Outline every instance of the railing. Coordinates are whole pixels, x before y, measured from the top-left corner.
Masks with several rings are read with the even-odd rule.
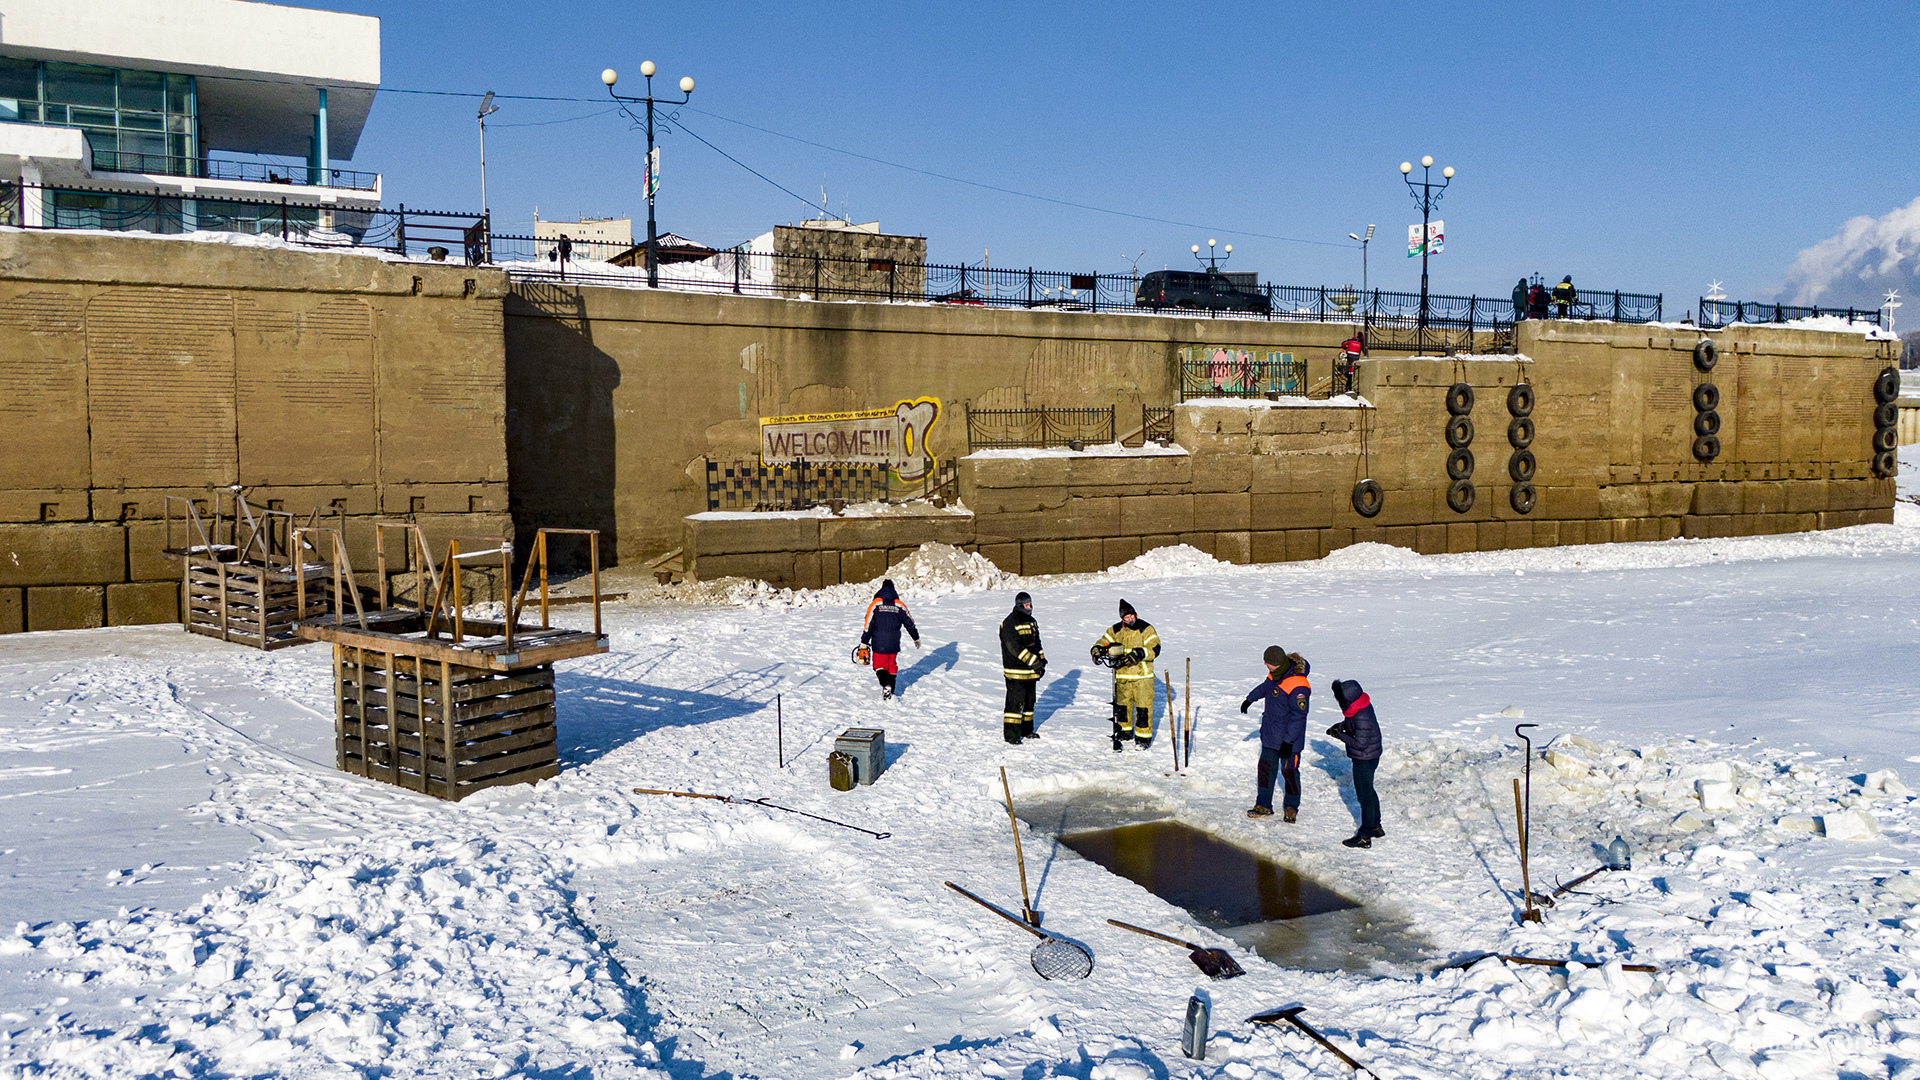
[[[1704,327],[1721,327],[1739,323],[1782,323],[1797,319],[1826,316],[1843,318],[1847,321],[1881,325],[1882,314],[1880,310],[1808,306],[1792,306],[1769,303],[1740,302],[1700,298],[1698,310],[1698,324]]]
[[[966,412],[969,452],[984,449],[1082,448],[1086,445],[1112,443],[1115,439],[1115,407],[1041,407],[1017,409],[974,409],[968,405]]]
[[[1183,356],[1179,363],[1180,399],[1217,397],[1258,398],[1305,395],[1307,389],[1307,360],[1290,353],[1267,353],[1263,356],[1250,350],[1217,347],[1182,350]]]
[[[1174,409],[1170,406],[1157,406],[1143,405],[1141,431],[1143,444],[1149,442],[1170,442],[1173,437],[1174,425]]]
[[[379,174],[330,168],[317,170],[303,163],[276,163],[92,150],[92,166],[95,170],[281,184],[321,186],[368,191],[378,190]]]
[[[912,484],[898,482],[887,466],[797,461],[788,465],[767,465],[754,461],[737,460],[728,464],[706,461],[708,511],[762,511],[803,510],[836,502],[897,502],[915,498],[958,498],[958,465],[950,461],[937,461],[924,480]]]

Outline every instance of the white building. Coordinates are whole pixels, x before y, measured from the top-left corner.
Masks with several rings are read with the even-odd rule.
[[[356,233],[366,220],[354,210],[379,207],[380,176],[334,167],[351,159],[380,80],[379,22],[377,18],[235,0],[0,0],[0,181],[6,181],[0,222],[170,232],[216,229],[260,232],[321,227]]]
[[[631,218],[596,219],[584,217],[577,221],[543,221],[535,214],[535,258],[544,261],[556,254],[559,239],[565,235],[571,242],[571,258],[578,260],[607,261],[634,246]]]

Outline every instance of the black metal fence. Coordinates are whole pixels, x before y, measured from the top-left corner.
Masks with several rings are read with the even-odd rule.
[[[1142,405],[1142,442],[1167,442],[1172,440],[1174,429],[1174,408],[1170,406],[1160,406]]]
[[[741,460],[723,464],[708,459],[706,466],[709,511],[756,511],[801,510],[834,503],[897,502],[913,498],[958,498],[957,464],[951,461],[937,461],[924,480],[910,484],[897,481],[887,466],[797,461],[788,465],[769,465]]]
[[[245,181],[278,184],[317,185],[354,190],[373,191],[379,187],[379,174],[330,168],[315,169],[304,163],[234,160],[98,150],[91,151],[92,166],[96,170],[171,176]]]
[[[1881,310],[1808,306],[1793,306],[1770,303],[1742,302],[1700,298],[1698,310],[1698,324],[1704,327],[1720,327],[1740,323],[1782,323],[1797,319],[1825,316],[1840,317],[1848,321],[1881,325],[1882,314]]]
[[[1115,407],[1038,407],[1014,409],[975,409],[969,406],[965,408],[969,450],[1054,448],[1106,444],[1115,442]]]

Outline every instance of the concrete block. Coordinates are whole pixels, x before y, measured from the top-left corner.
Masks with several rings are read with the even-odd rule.
[[[1231,493],[1208,493],[1196,494],[1193,498],[1193,523],[1195,528],[1222,531],[1245,531],[1250,529],[1250,496],[1245,492]]]
[[[1874,505],[1875,486],[1873,481],[1844,479],[1829,481],[1829,511],[1853,511],[1862,510]]]
[[[1825,480],[1803,479],[1785,481],[1787,512],[1794,514],[1816,514],[1831,508],[1829,482]]]
[[[1689,513],[1693,516],[1727,515],[1740,512],[1742,504],[1742,493],[1739,485],[1731,483],[1703,483],[1695,485]]]
[[[1245,492],[1251,490],[1252,458],[1243,454],[1227,455],[1197,455],[1193,458],[1191,487],[1196,492]]]
[[[1429,488],[1390,488],[1385,490],[1381,512],[1371,519],[1361,518],[1352,508],[1349,492],[1338,495],[1339,503],[1335,510],[1336,523],[1358,528],[1361,522],[1380,528],[1404,525],[1430,524],[1435,520],[1435,505],[1444,509],[1444,489],[1436,490]]]
[[[1560,522],[1545,520],[1532,522],[1532,547],[1549,547],[1558,546],[1560,542],[1559,533]]]
[[[821,549],[844,550],[902,547],[916,549],[923,543],[936,542],[959,547],[974,540],[976,518],[971,515],[890,515],[870,518],[825,518],[818,521],[818,542]]]
[[[1058,574],[1064,572],[1064,543],[1058,540],[1026,542],[1022,544],[1022,567],[1021,572],[1024,576]]]
[[[980,488],[968,495],[965,500],[966,507],[978,514],[1029,513],[1056,510],[1063,506],[1071,496],[1069,490],[1063,487],[1025,487],[1021,488]]]
[[[1217,532],[1214,553],[1215,557],[1229,563],[1243,566],[1251,561],[1251,534],[1246,530],[1230,531]]]
[[[1327,554],[1328,530],[1320,529],[1294,529],[1286,532],[1286,557],[1288,561],[1310,561],[1323,557]]]
[[[840,576],[843,582],[863,582],[882,577],[887,567],[886,550],[874,548],[840,552]]]
[[[1465,553],[1477,550],[1478,523],[1457,522],[1445,525],[1446,535],[1445,553]]]
[[[1530,545],[1530,524],[1523,522],[1489,521],[1474,523],[1476,550],[1483,551],[1503,550],[1509,546],[1509,533],[1525,530]]]
[[[1433,555],[1446,554],[1449,524],[1429,524],[1415,527],[1415,538],[1414,549],[1422,554]]]
[[[981,544],[977,550],[979,554],[986,558],[1002,571],[1016,574],[1021,573],[1020,545],[1017,543]],[[850,580],[860,580],[851,576],[849,571],[845,570],[845,556],[843,556],[843,576]]]
[[[1418,551],[1418,526],[1405,525],[1383,527],[1378,530],[1377,542]]]
[[[790,588],[801,589],[819,589],[823,583],[819,552],[814,551],[793,552],[792,573],[785,585]]]
[[[1819,515],[1819,528],[1823,530],[1848,527],[1864,523],[1865,512],[1858,510],[1838,510],[1825,512]]]
[[[686,541],[692,550],[701,554],[735,554],[816,550],[820,545],[820,518],[798,517],[768,513],[718,519],[693,517],[686,519]]]
[[[1557,520],[1582,520],[1604,517],[1601,507],[1598,487],[1538,487],[1539,503],[1536,511]]]
[[[140,582],[180,579],[183,569],[179,562],[163,554],[166,543],[166,522],[141,519],[126,522],[129,580]],[[363,564],[355,557],[355,567]],[[180,539],[176,528],[176,540]]]
[[[1065,541],[1063,545],[1063,565],[1065,573],[1090,573],[1105,569],[1103,543],[1102,539],[1080,539]]]
[[[0,586],[28,586],[62,584],[102,584],[127,580],[126,530],[118,524],[0,524]]]
[[[841,584],[845,579],[841,577],[841,552],[832,550],[824,550],[819,553],[820,557],[820,574],[823,587]]]
[[[1255,563],[1273,563],[1289,561],[1288,548],[1288,532],[1279,530],[1250,531],[1249,538],[1249,561]]]
[[[1600,488],[1598,494],[1599,513],[1610,518],[1634,518],[1647,516],[1651,511],[1651,489],[1649,485],[1637,484],[1614,484]]]
[[[1120,520],[1117,535],[1147,536],[1190,531],[1194,525],[1194,497],[1190,495],[1156,495],[1152,496],[1130,496],[1119,499]]]
[[[793,587],[796,579],[794,554],[790,552],[752,552],[698,557],[693,570],[700,581],[711,581],[723,577],[735,577],[765,581],[778,587]]]
[[[1250,461],[1249,490],[1258,493],[1278,493],[1316,491],[1349,491],[1359,478],[1359,457],[1353,452],[1334,453],[1292,453],[1254,456]]]
[[[1321,540],[1320,549],[1321,558],[1334,551],[1352,545],[1355,541],[1354,529],[1342,527],[1331,527],[1323,530],[1318,530]]]
[[[105,585],[65,585],[58,586],[30,587],[26,589],[26,626],[29,631],[59,630],[93,628],[105,625]]]
[[[1102,562],[1105,567],[1119,566],[1139,556],[1144,551],[1139,537],[1118,537],[1102,539]]]
[[[1205,531],[1193,531],[1180,534],[1178,538],[1178,542],[1213,556],[1217,545],[1217,533]]]
[[[1333,519],[1333,499],[1325,490],[1276,493],[1256,493],[1248,496],[1249,514],[1249,527],[1257,529],[1313,529],[1330,527]]]
[[[1786,512],[1788,504],[1788,491],[1785,482],[1749,480],[1740,484],[1742,495],[1741,512],[1750,515],[1766,515]]]
[[[35,522],[84,521],[91,517],[88,491],[84,489],[14,489],[0,491],[0,522],[30,523]]]
[[[106,613],[107,625],[119,626],[178,622],[180,618],[180,584],[168,581],[113,584],[106,586]]]
[[[23,632],[25,628],[25,609],[24,590],[18,587],[0,588],[0,634]]]
[[[1793,532],[1805,532],[1814,531],[1819,528],[1819,516],[1816,512],[1788,515],[1793,519]]]
[[[1894,520],[1894,507],[1873,507],[1861,512],[1862,524],[1892,524]]]

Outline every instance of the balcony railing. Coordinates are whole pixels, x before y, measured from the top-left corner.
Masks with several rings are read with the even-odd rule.
[[[1698,309],[1700,326],[1712,328],[1741,323],[1783,323],[1806,318],[1829,317],[1840,318],[1849,323],[1857,322],[1881,325],[1882,311],[1841,307],[1795,306],[1772,303],[1741,302],[1718,299],[1700,298]]]
[[[105,171],[307,186],[320,186],[373,192],[378,189],[379,174],[338,169],[313,169],[301,163],[278,163],[226,160],[112,151],[93,150],[92,168]]]

